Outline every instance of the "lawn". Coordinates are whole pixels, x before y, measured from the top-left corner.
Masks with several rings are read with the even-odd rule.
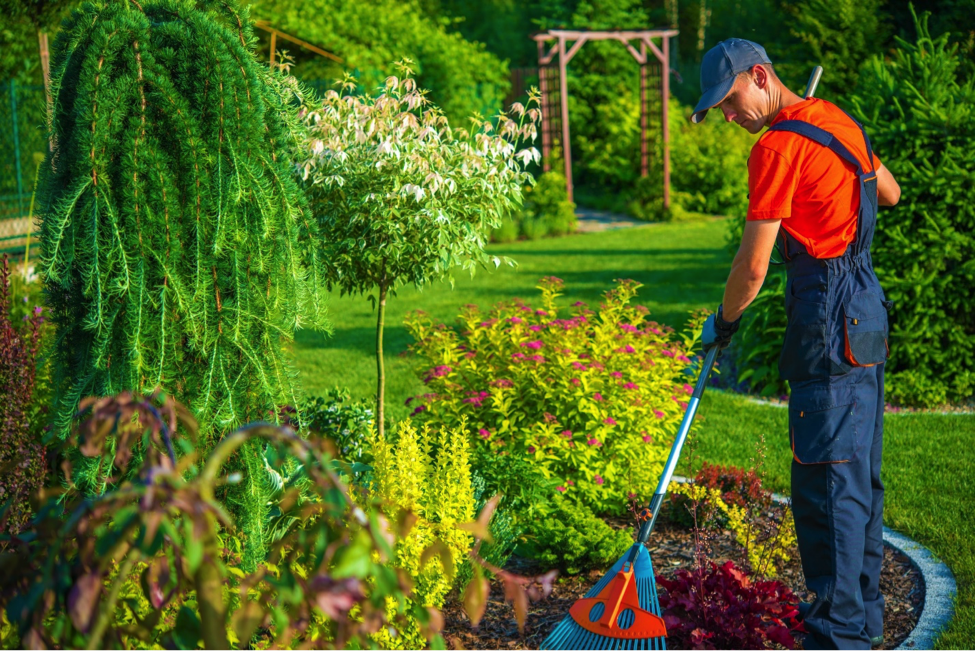
[[[400,356],[411,341],[402,324],[405,313],[418,308],[450,324],[461,306],[470,302],[484,307],[517,296],[532,302],[538,294],[535,284],[541,276],[554,275],[566,280],[565,306],[578,300],[595,303],[615,278],[632,278],[644,284],[639,298],[658,322],[681,327],[689,310],[718,305],[731,258],[725,248],[725,224],[720,219],[677,224],[666,224],[490,247],[491,253],[516,259],[518,266],[456,277],[453,287],[441,283],[424,289],[403,288],[387,307],[386,336],[387,402],[393,419],[406,416],[405,398],[423,390],[407,358]],[[884,480],[887,487],[885,523],[927,545],[953,569],[960,588],[955,620],[939,641],[939,648],[968,648],[975,639],[975,538],[971,523],[975,521],[975,448],[971,445],[975,416],[899,413],[886,419]],[[765,467],[770,487],[788,494],[790,454],[786,442],[786,410],[753,403],[742,397],[711,390],[702,400],[699,428],[690,441],[680,471],[689,475],[704,460],[750,467],[758,455],[760,434],[765,434]],[[295,351],[302,382],[311,395],[337,385],[350,389],[354,395],[368,397],[375,391],[375,315],[365,298],[333,298],[330,304],[333,337],[302,331],[297,337]]]

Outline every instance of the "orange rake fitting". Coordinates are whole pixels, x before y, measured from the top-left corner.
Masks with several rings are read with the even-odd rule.
[[[665,637],[667,633],[663,619],[640,607],[632,563],[626,562],[613,579],[595,597],[579,599],[570,609],[569,614],[576,623],[587,631],[606,637],[622,639],[649,638]]]

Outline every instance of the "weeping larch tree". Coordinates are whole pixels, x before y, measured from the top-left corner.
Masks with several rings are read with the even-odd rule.
[[[114,0],[83,5],[67,19],[54,46],[52,134],[56,145],[44,168],[42,233],[47,297],[56,326],[54,430],[64,440],[81,397],[129,391],[148,395],[158,387],[190,407],[200,424],[200,453],[205,455],[219,435],[252,420],[277,420],[281,405],[299,405],[298,391],[283,349],[298,326],[326,328],[316,272],[315,247],[303,246],[312,224],[290,158],[299,125],[286,78],[253,57],[254,38],[246,15],[231,2]],[[264,460],[260,449],[242,451],[243,483],[229,496],[256,559],[266,503]],[[105,488],[96,466],[78,458],[74,481],[96,492]]]

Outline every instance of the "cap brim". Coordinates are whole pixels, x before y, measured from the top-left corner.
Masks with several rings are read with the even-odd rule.
[[[702,96],[694,110],[690,120],[694,123],[699,123],[704,120],[708,110],[716,106],[727,97],[733,88],[736,77],[733,77],[717,84],[706,91]]]

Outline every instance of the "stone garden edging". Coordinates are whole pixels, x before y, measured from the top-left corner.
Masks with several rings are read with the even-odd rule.
[[[925,588],[921,614],[914,628],[896,649],[901,650],[933,649],[938,637],[947,626],[953,616],[957,585],[951,569],[923,545],[902,534],[884,526],[883,533],[884,543],[907,556],[923,578]],[[781,504],[789,503],[789,498],[773,492],[773,500]],[[681,483],[690,483],[691,479],[680,476],[673,476],[672,480]]]

